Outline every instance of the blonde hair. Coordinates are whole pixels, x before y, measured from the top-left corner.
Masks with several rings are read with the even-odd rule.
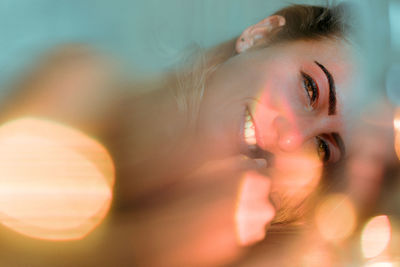
[[[217,46],[207,51],[205,51],[199,47],[194,47],[189,57],[185,59],[182,65],[175,73],[175,81],[170,88],[172,89],[179,111],[186,115],[186,119],[187,129],[194,129],[200,107],[200,104],[204,94],[207,79],[209,76],[219,65],[235,55],[236,55],[235,46],[235,40],[232,39]]]
[[[325,38],[334,38],[347,40],[351,30],[348,9],[346,5],[340,4],[341,5],[323,7],[319,6],[305,5],[292,5],[273,13],[285,17],[286,23],[283,27],[277,28],[269,37],[268,45],[299,40],[321,40]],[[219,45],[207,51],[198,48],[192,55],[191,60],[185,62],[183,71],[177,72],[173,90],[176,101],[180,111],[186,115],[187,128],[194,130],[198,115],[202,98],[206,89],[206,81],[209,76],[218,66],[237,54],[235,48],[236,38]],[[295,207],[288,208],[291,199],[284,199],[280,209],[271,225],[270,232],[278,232],[289,227],[296,227],[305,223],[306,214],[310,214],[312,210],[311,206],[317,199],[321,191],[319,187],[309,197]]]
[[[269,41],[267,45],[275,44],[280,42],[302,40],[320,40],[324,38],[336,38],[347,39],[350,31],[350,18],[347,6],[343,3],[339,5],[325,7],[309,5],[292,5],[273,13],[285,17],[286,23],[283,27],[279,27],[268,37]],[[179,110],[186,114],[188,127],[191,128],[196,120],[206,85],[207,78],[218,66],[237,54],[235,50],[236,37],[215,47],[207,51],[197,47],[188,59],[186,59],[180,68],[176,73],[175,81],[172,88]]]

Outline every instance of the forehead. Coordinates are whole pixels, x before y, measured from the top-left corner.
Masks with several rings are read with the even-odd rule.
[[[304,40],[285,42],[281,42],[270,45],[264,49],[257,50],[255,57],[263,58],[266,65],[274,65],[282,72],[291,70],[296,71],[300,68],[315,67],[315,61],[321,63],[333,76],[338,89],[338,94],[347,93],[347,84],[352,82],[354,69],[353,49],[352,46],[344,40],[324,38],[320,40]]]
[[[324,39],[319,40],[295,41],[275,44],[268,47],[265,50],[267,58],[273,61],[268,60],[266,61],[277,65],[281,71],[286,71],[290,70],[297,71],[300,67],[301,71],[308,67],[319,69],[314,62],[322,64],[329,72],[332,76],[334,80],[338,99],[338,110],[345,111],[343,105],[347,106],[346,100],[346,96],[351,94],[355,76],[356,68],[352,46],[344,40],[336,39]],[[318,74],[325,75],[318,72]]]
[[[329,39],[316,40],[304,40],[280,43],[274,44],[266,50],[270,50],[271,54],[275,55],[278,57],[286,57],[292,61],[322,61],[333,69],[332,72],[334,71],[341,75],[348,72],[346,71],[351,68],[353,60],[351,58],[351,46],[346,41],[337,39]]]

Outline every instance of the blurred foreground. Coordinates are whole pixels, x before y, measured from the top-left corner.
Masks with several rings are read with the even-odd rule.
[[[322,184],[319,194],[310,199],[306,211],[292,210],[293,214],[305,215],[300,223],[275,227],[266,233],[261,225],[275,215],[269,207],[275,205],[273,198],[264,205],[253,205],[270,190],[270,184],[247,169],[258,168],[245,158],[232,158],[217,162],[206,163],[180,180],[160,185],[156,182],[143,185],[142,191],[132,191],[140,197],[123,205],[118,191],[130,196],[129,183],[118,181],[121,162],[139,160],[128,156],[118,156],[115,147],[107,139],[119,144],[125,141],[116,134],[118,126],[128,124],[118,115],[126,110],[132,95],[126,91],[127,83],[112,75],[115,63],[95,56],[85,47],[73,48],[38,65],[17,79],[13,88],[3,99],[0,132],[0,265],[5,266],[223,266],[400,266],[400,89],[398,85],[400,54],[399,31],[400,5],[398,1],[366,1],[359,12],[365,17],[381,16],[380,23],[369,22],[376,38],[365,34],[366,45],[367,77],[366,100],[361,119],[352,129],[351,153],[345,162],[324,172],[309,158],[295,158],[281,164],[286,166],[281,186],[288,188],[288,194],[302,199],[308,197],[318,184]],[[162,172],[168,164],[155,166],[147,161],[144,166],[155,173]],[[147,149],[139,146],[131,149],[145,153]],[[186,167],[182,158],[182,170]],[[180,173],[172,168],[171,173]],[[139,117],[148,114],[134,114]]]

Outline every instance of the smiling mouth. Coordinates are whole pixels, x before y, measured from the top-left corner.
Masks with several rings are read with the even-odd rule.
[[[264,159],[267,161],[267,165],[270,167],[273,160],[273,154],[265,150],[260,147],[257,141],[258,138],[257,129],[254,119],[247,105],[245,111],[245,116],[243,126],[242,136],[241,137],[242,141],[241,152],[247,156],[254,159]]]
[[[250,113],[248,108],[246,108],[245,114],[244,133],[244,140],[246,144],[250,147],[255,146],[257,146],[256,132],[255,128],[254,121]]]

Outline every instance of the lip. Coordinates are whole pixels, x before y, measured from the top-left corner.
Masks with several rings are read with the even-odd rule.
[[[252,119],[253,124],[255,128],[255,133],[256,143],[259,144],[259,138],[258,134],[257,127],[252,114],[248,105],[245,105],[241,122],[239,133],[239,149],[240,153],[247,155],[250,155],[250,151],[249,146],[245,140],[244,134],[244,130],[247,112],[249,114]]]
[[[238,137],[239,143],[238,141],[239,146],[239,150],[241,154],[248,155],[249,153],[249,149],[244,137],[244,128],[246,119],[246,115],[247,111],[249,111],[248,105],[245,105],[243,110],[242,115]]]
[[[266,151],[260,148],[258,150],[257,147],[259,146],[260,142],[260,138],[257,125],[252,114],[250,109],[248,105],[245,105],[241,122],[239,133],[239,149],[240,153],[250,157],[253,158],[259,158],[267,160],[268,165],[269,167],[273,163],[274,155],[268,151]],[[257,152],[255,155],[250,149],[249,145],[246,143],[244,135],[244,130],[246,118],[246,113],[248,112],[252,119],[255,130],[255,136],[257,145],[255,145],[254,149],[257,149]]]

